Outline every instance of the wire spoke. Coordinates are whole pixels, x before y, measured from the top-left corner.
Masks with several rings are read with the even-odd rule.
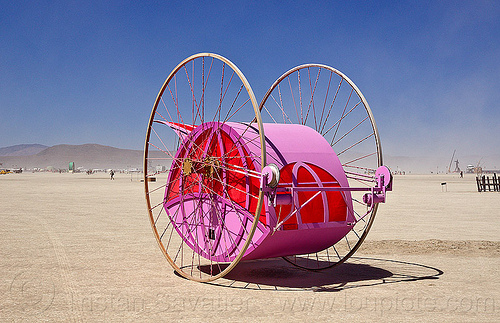
[[[369,138],[373,136],[374,136],[375,133],[373,131],[372,133],[355,143],[341,151],[342,152],[337,153],[338,156],[342,154],[347,151],[363,142]]]
[[[368,116],[365,117],[365,118],[353,127],[348,131],[341,137],[336,141],[330,145],[333,147],[339,142],[353,131],[365,121],[370,117]]]

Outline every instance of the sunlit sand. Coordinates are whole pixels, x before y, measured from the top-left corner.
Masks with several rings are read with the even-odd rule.
[[[316,272],[299,270],[279,259],[244,262],[226,277],[209,284],[191,282],[176,275],[164,258],[154,239],[147,215],[143,186],[136,175],[116,174],[113,182],[106,173],[88,174],[21,173],[0,176],[0,321],[149,321],[153,320],[218,321],[304,320],[308,318],[317,321],[329,318],[351,318],[360,321],[373,320],[396,321],[498,321],[500,309],[500,280],[497,273],[500,265],[500,192],[477,193],[474,175],[418,175],[395,176],[393,190],[379,211],[366,241],[352,259],[337,268]]]

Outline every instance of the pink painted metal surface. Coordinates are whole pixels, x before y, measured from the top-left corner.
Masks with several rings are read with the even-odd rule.
[[[381,144],[375,121],[367,101],[355,84],[343,73],[332,67],[321,64],[303,64],[286,71],[270,87],[259,104],[244,74],[228,59],[214,53],[199,53],[186,58],[172,70],[158,93],[150,117],[144,151],[144,184],[150,222],[156,239],[167,260],[181,276],[198,281],[211,281],[227,274],[242,260],[283,256],[286,261],[301,268],[319,270],[342,264],[358,250],[372,226],[379,204],[385,202],[387,191],[391,190],[392,180],[390,172],[383,164]]]
[[[257,229],[243,259],[257,259],[317,252],[334,244],[347,234],[355,220],[348,181],[338,157],[323,136],[307,126],[292,124],[264,124],[267,156],[268,163],[275,164],[280,173],[280,179],[274,188],[267,187],[264,179],[270,175],[258,162],[260,154],[259,135],[258,130],[245,124],[209,122],[196,127],[177,124],[170,125],[184,140],[175,156],[165,192],[164,208],[176,230],[189,247],[203,257],[215,261],[233,261],[243,244],[242,232],[250,229],[254,215],[257,192],[261,189],[267,192]],[[205,217],[201,224],[190,220],[196,212],[207,214],[214,213],[213,217]],[[204,181],[203,190],[196,181]],[[221,181],[209,182],[216,177]],[[228,151],[234,151],[228,159]],[[254,175],[263,174],[263,179]],[[217,219],[216,213],[223,215]],[[225,187],[222,183],[232,184]]]

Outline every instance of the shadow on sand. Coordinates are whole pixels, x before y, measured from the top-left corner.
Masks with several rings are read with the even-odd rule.
[[[437,279],[444,273],[440,269],[416,263],[385,259],[364,257],[352,257],[348,262],[336,267],[318,271],[312,271],[301,269],[292,265],[280,258],[269,259],[241,262],[226,276],[208,284],[225,287],[245,289],[264,290],[299,290],[321,292],[335,292],[347,289],[428,279]]]

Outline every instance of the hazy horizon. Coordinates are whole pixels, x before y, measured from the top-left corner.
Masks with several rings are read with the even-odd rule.
[[[142,167],[142,150],[126,150],[108,145],[90,144],[75,145],[59,144],[60,145],[37,147],[34,152],[32,145],[25,145],[29,147],[15,147],[24,145],[18,145],[7,147],[0,147],[0,164],[5,168],[45,168],[52,165],[58,168],[66,168],[69,161],[77,161],[77,165],[87,168],[102,168],[104,164],[110,168],[119,168]],[[500,170],[500,155],[480,156],[471,155],[467,156],[455,152],[453,160],[430,156],[413,157],[405,156],[396,156],[385,154],[383,163],[396,173],[415,174],[446,173],[451,166],[452,173],[455,168],[455,160],[458,160],[460,169],[465,171],[468,165],[481,166],[485,170]],[[13,152],[13,148],[19,148],[18,153]]]
[[[224,1],[216,4],[188,1],[165,4],[84,2],[71,3],[55,1],[43,4],[2,3],[0,15],[2,21],[0,51],[0,147],[29,143],[46,145],[95,143],[125,149],[142,150],[150,112],[158,91],[171,70],[183,59],[197,52],[216,52],[233,61],[245,74],[259,102],[276,78],[289,69],[303,63],[323,63],[337,68],[353,80],[367,99],[376,120],[384,155],[417,158],[430,156],[443,164],[448,164],[455,149],[462,164],[478,162],[461,160],[467,156],[499,156],[500,83],[500,3],[486,1],[465,2],[419,2],[417,7],[410,2],[340,3],[325,1],[310,3],[246,3],[228,6]]]

